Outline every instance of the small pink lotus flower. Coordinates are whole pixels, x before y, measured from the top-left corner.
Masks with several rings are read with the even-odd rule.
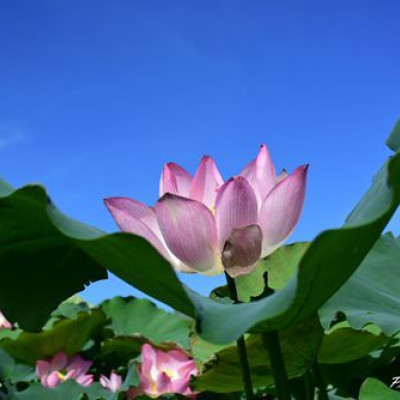
[[[131,399],[139,395],[144,394],[154,398],[168,393],[176,393],[187,396],[192,398],[196,398],[196,393],[193,392],[189,386],[191,376],[198,375],[198,370],[194,361],[187,356],[182,350],[173,350],[166,352],[153,348],[151,345],[145,344],[142,348],[142,363],[139,367],[139,372],[140,382],[139,387],[131,390],[127,395]]]
[[[12,325],[5,317],[1,311],[0,312],[0,331],[4,329],[12,329]]]
[[[154,209],[129,198],[117,197],[105,199],[105,203],[121,230],[143,237],[153,245],[171,264],[178,271],[213,275],[221,273],[225,270],[233,277],[248,273],[255,267],[261,257],[266,257],[282,244],[293,231],[301,214],[305,196],[306,180],[308,165],[301,165],[290,176],[285,171],[277,176],[266,146],[262,145],[257,157],[242,170],[241,174],[224,182],[212,158],[208,156],[203,157],[194,177],[175,163],[167,163],[163,171],[160,184],[160,198],[157,202]]]
[[[121,388],[122,384],[122,377],[117,374],[113,371],[112,371],[109,378],[104,375],[100,375],[100,383],[104,388],[108,389],[114,393],[115,393]]]
[[[87,387],[93,383],[93,375],[86,374],[93,362],[84,360],[81,356],[75,355],[69,359],[62,350],[53,357],[47,360],[38,360],[36,363],[36,374],[40,379],[43,386],[51,388],[57,387],[61,382],[72,379],[82,386]]]

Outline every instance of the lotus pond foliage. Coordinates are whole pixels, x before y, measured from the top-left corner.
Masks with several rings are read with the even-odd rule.
[[[159,199],[153,207],[126,197],[107,197],[105,204],[122,232],[109,234],[68,217],[58,210],[43,187],[29,184],[17,190],[0,180],[0,400],[113,400],[154,398],[211,400],[220,399],[312,400],[343,399],[377,400],[400,398],[400,394],[393,382],[400,374],[399,356],[400,352],[400,238],[384,230],[400,204],[400,126],[397,122],[388,140],[388,158],[378,170],[370,187],[354,207],[349,206],[349,214],[342,227],[323,231],[311,242],[285,243],[298,223],[305,199],[308,165],[301,165],[292,172],[277,172],[267,147],[262,145],[257,156],[235,176],[224,180],[212,158],[204,155],[194,176],[175,163],[165,164],[159,185]],[[110,271],[129,284],[166,305],[168,309],[160,308],[148,300],[131,297],[109,299],[98,305],[90,305],[77,295],[86,286],[106,277]],[[203,296],[181,283],[179,273],[198,273],[210,276],[225,273],[227,285],[215,288],[209,296]]]

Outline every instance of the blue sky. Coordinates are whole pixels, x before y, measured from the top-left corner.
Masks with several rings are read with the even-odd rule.
[[[278,168],[286,167],[290,170],[303,163],[310,163],[308,190],[304,212],[291,241],[311,239],[323,229],[339,226],[368,186],[375,171],[389,154],[383,143],[400,113],[399,1],[256,1],[118,0],[110,1],[88,0],[24,0],[16,1],[0,0],[0,175],[15,186],[31,182],[44,183],[59,208],[68,214],[110,232],[117,229],[101,202],[104,197],[126,195],[150,204],[156,202],[161,168],[166,161],[176,161],[193,172],[202,154],[212,154],[225,178],[235,174],[256,154],[261,143],[267,144]],[[83,295],[92,302],[119,294],[138,294],[116,278],[90,286]],[[223,281],[219,278],[184,276],[184,280],[204,294]],[[397,217],[390,227],[399,234]]]

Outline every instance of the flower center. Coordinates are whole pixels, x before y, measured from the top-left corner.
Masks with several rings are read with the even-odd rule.
[[[60,381],[65,381],[66,379],[66,371],[59,371],[58,370],[57,375]]]
[[[172,370],[168,369],[164,369],[163,371],[168,377],[172,379],[173,378],[176,376],[176,372]]]
[[[167,375],[171,380],[173,380],[178,377],[176,371],[166,368],[164,368],[158,371],[159,372],[153,371],[151,373],[151,387],[152,395],[149,395],[152,397],[159,394],[158,392],[157,381],[158,374],[163,373]]]

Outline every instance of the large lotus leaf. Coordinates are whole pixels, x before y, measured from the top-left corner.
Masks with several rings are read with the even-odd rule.
[[[315,318],[303,322],[299,325],[293,326],[279,333],[280,342],[288,376],[292,378],[300,375],[309,369],[316,359],[323,332],[317,319]],[[238,361],[238,357],[236,345],[232,345],[216,353],[215,358],[206,365],[206,371],[195,380],[194,387],[200,391],[211,391],[217,393],[226,393],[244,390],[241,372],[241,367]],[[270,363],[268,353],[263,344],[261,335],[256,334],[249,336],[246,340],[246,346],[252,379],[254,387],[263,387],[272,385],[274,381],[271,364]]]
[[[346,319],[354,328],[359,329],[368,324],[372,323],[380,327],[386,335],[392,335],[400,330],[400,299],[399,295],[400,279],[400,238],[396,239],[392,234],[388,233],[380,238],[356,272],[343,286],[319,311],[322,324],[327,328],[338,312],[345,314]]]
[[[50,314],[59,303],[85,287],[88,283],[108,277],[106,271],[97,264],[56,228],[49,216],[55,209],[53,205],[42,188],[38,186],[28,186],[23,189],[15,191],[7,184],[0,179],[0,307],[10,320],[19,321],[21,326],[30,330],[38,330],[47,320]]]
[[[77,317],[79,313],[86,312],[90,312],[91,306],[77,295],[76,294],[59,305],[59,307],[52,313],[52,317],[55,319],[62,317],[73,319]]]
[[[118,337],[107,339],[102,342],[100,350],[96,355],[97,359],[98,358],[110,368],[117,369],[119,366],[127,364],[130,360],[134,359],[140,355],[142,346],[146,341],[145,337],[139,336],[118,336]]]
[[[166,261],[144,239],[124,233],[103,236],[99,231],[67,218],[49,203],[45,192],[39,186],[29,186],[14,192],[4,185],[0,190],[0,219],[7,222],[0,229],[0,307],[9,319],[16,320],[26,329],[36,329],[44,322],[43,318],[56,303],[68,297],[59,287],[82,287],[85,280],[79,272],[90,266],[101,276],[103,266],[139,289],[189,316],[197,317],[197,328],[205,339],[217,343],[228,343],[252,328],[256,332],[284,328],[310,316],[338,290],[357,268],[376,241],[400,202],[400,153],[383,166],[370,189],[350,216],[343,228],[324,232],[314,240],[299,262],[297,274],[280,290],[266,298],[247,304],[224,304],[202,296],[184,287]],[[46,279],[49,268],[48,257],[62,276],[66,276],[72,286],[55,278],[51,285]],[[60,251],[60,244],[74,248],[72,260]],[[46,239],[44,246],[41,239],[44,235]]]
[[[346,326],[338,328],[323,335],[319,325],[314,319],[279,332],[283,354],[289,377],[293,378],[307,371],[315,361],[325,364],[341,364],[362,358],[385,345],[391,340],[382,334],[365,331],[356,331]],[[241,370],[237,360],[237,351],[236,346],[230,346],[216,353],[214,360],[206,364],[207,371],[198,378],[195,385],[200,390],[221,391],[225,392],[242,390]],[[273,383],[273,376],[267,353],[259,335],[250,335],[246,341],[251,372],[254,383],[257,387]]]
[[[61,350],[65,351],[68,355],[72,355],[80,351],[93,334],[94,334],[105,325],[106,319],[103,313],[99,310],[94,310],[90,313],[80,313],[76,319],[64,319],[56,323],[51,329],[38,333],[28,333],[19,331],[16,338],[3,337],[0,341],[0,347],[17,360],[30,364],[34,364],[36,360],[45,358],[54,355]]]
[[[18,392],[16,392],[9,397],[9,400],[76,400],[80,399],[97,400],[116,400],[117,396],[112,392],[101,387],[100,384],[96,383],[87,388],[80,386],[74,380],[69,380],[60,384],[58,387],[51,389],[43,387],[40,383],[34,383],[25,390]]]
[[[400,118],[399,118],[396,123],[386,143],[393,151],[398,151],[400,148]]]
[[[147,338],[155,344],[161,344],[168,341],[177,343],[182,347],[189,349],[189,342],[190,328],[192,321],[186,317],[157,308],[152,302],[144,299],[138,299],[131,297],[125,298],[117,297],[104,302],[99,306],[110,320],[110,326],[116,336],[138,335]]]
[[[229,343],[228,345],[224,345],[216,344],[209,342],[203,339],[197,334],[192,334],[190,340],[191,348],[191,352],[198,365],[202,367],[204,363],[205,363],[215,356],[214,355],[223,349],[230,346],[235,346],[236,342]]]
[[[338,364],[350,362],[361,358],[389,343],[392,339],[380,333],[376,334],[372,332],[352,329],[348,327],[341,327],[325,333],[318,356],[318,362],[324,364]]]
[[[395,390],[391,390],[388,386],[378,380],[373,378],[368,378],[362,386],[360,391],[360,395],[359,400],[400,400],[400,392]]]
[[[1,349],[0,350],[0,380],[6,380],[12,383],[23,382],[28,382],[34,378],[35,376],[34,368],[25,364],[19,364],[8,354]]]

